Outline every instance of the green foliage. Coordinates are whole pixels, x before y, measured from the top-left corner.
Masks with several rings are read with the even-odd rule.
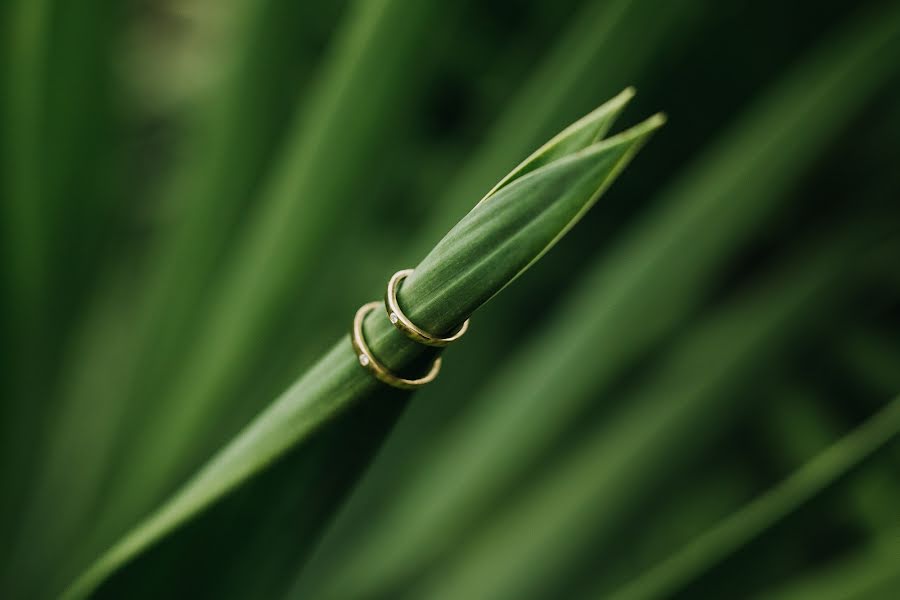
[[[900,9],[895,0],[760,2],[745,6],[708,1],[588,0],[448,3],[401,0],[165,2],[14,0],[0,6],[0,266],[0,387],[0,597],[445,598],[672,597],[881,598],[897,589],[898,482],[898,348],[900,133]],[[346,336],[355,308],[383,294],[389,275],[418,261],[399,298],[413,321],[434,332],[451,330],[474,313],[471,331],[447,351],[439,379],[414,395],[378,385],[358,364]],[[400,373],[421,373],[438,351],[410,343],[378,311],[364,325],[373,353]],[[663,108],[672,120],[656,116],[610,136],[614,120]]]
[[[785,481],[731,516],[713,529],[701,535],[683,550],[612,596],[620,600],[663,597],[687,581],[749,541],[808,500],[884,444],[900,434],[900,399],[895,399],[878,414],[833,446],[827,449]]]
[[[562,132],[500,182],[435,248],[405,281],[398,298],[412,308],[408,316],[432,331],[446,331],[454,328],[543,255],[591,206],[663,120],[659,115],[617,136],[598,142],[631,94],[625,93]],[[185,486],[94,563],[63,596],[73,598],[85,596],[102,578],[151,543],[262,468],[311,433],[348,404],[356,402],[386,401],[402,392],[385,393],[368,373],[360,369],[347,341],[341,340],[314,366],[196,474]],[[371,318],[363,326],[373,354],[399,373],[416,364],[427,349],[404,338],[382,314],[373,326]]]

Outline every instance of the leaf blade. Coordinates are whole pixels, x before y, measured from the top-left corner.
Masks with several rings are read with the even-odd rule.
[[[406,300],[420,309],[414,313],[435,326],[435,331],[456,327],[462,314],[469,314],[506,285],[504,278],[514,278],[555,243],[561,233],[572,225],[618,175],[621,169],[662,122],[653,117],[626,132],[533,171],[502,191],[502,199],[476,207],[461,227],[447,236],[448,255],[454,264],[448,270],[435,258],[424,260],[403,288]],[[76,578],[63,594],[63,598],[80,598],[90,593],[103,579],[135,555],[250,477],[319,427],[352,402],[361,401],[380,389],[376,381],[360,368],[349,343],[342,339],[316,365],[258,416],[168,500],[113,545]],[[502,247],[523,242],[519,229],[530,230],[533,238],[512,261],[504,253],[488,252],[492,260],[478,264],[481,273],[494,269],[500,274],[495,278],[464,278],[468,268],[458,259],[467,255],[464,247],[451,243],[458,239],[469,239],[469,228],[484,222],[485,206],[504,208],[505,219],[515,224],[512,228],[497,223],[480,233],[494,246]],[[430,353],[406,338],[392,326],[385,315],[370,315],[364,326],[369,345],[377,357],[397,372]],[[466,282],[455,287],[440,284],[441,277]],[[559,208],[547,218],[547,210],[534,210],[542,204]],[[392,391],[393,396],[404,397],[403,393]],[[543,179],[551,182],[540,186]]]

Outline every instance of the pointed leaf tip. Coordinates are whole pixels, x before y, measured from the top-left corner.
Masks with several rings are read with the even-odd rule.
[[[492,196],[498,191],[524,175],[537,169],[555,160],[577,152],[603,139],[619,115],[634,96],[636,90],[632,87],[628,87],[617,95],[567,127],[535,151],[504,177],[482,198],[481,202]]]
[[[539,259],[587,212],[664,120],[660,114],[654,116],[616,135],[560,157],[517,177],[490,197],[490,202],[481,202],[454,227],[416,268],[404,285],[406,290],[423,289],[412,318],[440,330],[465,318]]]

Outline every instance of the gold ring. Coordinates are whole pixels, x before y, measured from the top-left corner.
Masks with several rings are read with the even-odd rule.
[[[396,375],[375,359],[365,340],[363,333],[363,323],[366,315],[381,306],[381,302],[375,301],[363,305],[358,310],[354,318],[351,340],[354,351],[357,355],[359,364],[368,370],[380,381],[395,388],[404,389],[415,389],[433,381],[439,373],[441,365],[441,357],[435,358],[430,370],[425,376],[417,379],[406,379]]]
[[[397,300],[397,288],[400,282],[413,272],[413,269],[405,269],[395,273],[389,281],[385,297],[385,306],[391,323],[413,341],[426,345],[436,347],[443,347],[457,340],[465,334],[469,326],[468,318],[454,333],[447,337],[437,337],[415,325],[402,311]]]

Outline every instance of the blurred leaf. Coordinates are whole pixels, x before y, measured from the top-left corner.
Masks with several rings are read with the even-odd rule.
[[[693,541],[677,553],[611,596],[617,600],[626,600],[670,597],[681,586],[724,559],[806,502],[900,434],[900,396],[878,413],[838,442],[828,448],[784,481]]]
[[[111,275],[87,252],[93,278],[106,277],[94,291],[93,306],[78,307],[83,324],[70,335],[76,341],[66,346],[57,402],[48,418],[46,440],[30,491],[29,502],[19,526],[15,569],[22,580],[65,549],[70,563],[75,555],[72,538],[102,493],[111,466],[142,416],[159,385],[166,381],[190,331],[190,314],[196,318],[197,304],[252,182],[255,168],[253,156],[262,155],[265,88],[271,85],[271,28],[273,3],[268,1],[231,3],[223,60],[229,72],[186,116],[186,148],[180,149],[173,173],[164,186],[162,203],[181,216],[169,227],[162,227],[154,246],[156,258],[142,280],[122,275],[122,264]],[[76,193],[65,172],[78,170],[89,156],[103,170],[124,169],[93,147],[110,141],[101,136],[98,123],[78,113],[110,112],[108,106],[90,106],[97,95],[95,78],[84,77],[98,67],[91,64],[93,46],[100,46],[103,61],[112,62],[114,55],[95,38],[105,35],[120,43],[105,30],[122,24],[109,15],[121,12],[120,4],[106,0],[58,9],[56,19],[66,35],[55,41],[59,75],[51,83],[54,104],[53,121],[59,123],[52,148],[64,174],[53,182],[61,195]],[[66,227],[75,231],[74,248],[67,249],[67,271],[80,278],[78,251],[105,249],[102,235],[112,217],[96,190],[89,188],[78,201],[59,202],[57,208]],[[64,304],[77,307],[72,286],[68,286]],[[67,505],[57,508],[59,490],[66,490]],[[123,286],[140,288],[142,293],[123,293]],[[79,176],[94,180],[101,179],[91,170]],[[74,470],[80,474],[77,486],[69,478]],[[85,539],[75,547],[84,550]]]
[[[228,408],[222,401],[229,387],[251,368],[258,341],[268,328],[278,325],[273,319],[292,310],[299,292],[315,268],[327,231],[339,221],[344,203],[353,199],[344,193],[353,173],[364,172],[367,156],[376,146],[387,109],[409,82],[404,66],[415,56],[412,50],[426,32],[429,18],[435,18],[429,3],[404,0],[356,1],[338,32],[302,106],[294,116],[281,151],[263,180],[249,222],[231,246],[214,289],[204,291],[207,301],[197,316],[193,337],[177,349],[182,360],[167,359],[172,368],[140,396],[142,415],[130,419],[110,493],[104,511],[107,523],[101,528],[104,544],[187,476],[222,440],[209,438],[208,430]],[[201,210],[195,221],[200,227],[203,214],[218,208],[215,202]]]
[[[804,574],[777,589],[768,590],[760,597],[769,600],[817,600],[888,599],[893,597],[900,584],[900,571],[897,567],[897,557],[900,552],[900,530],[888,529],[867,548],[834,564],[830,564],[809,574]]]
[[[628,519],[617,528],[614,539],[626,539],[630,541],[610,553],[608,543],[597,544],[585,553],[585,572],[565,585],[582,597],[603,598],[688,542],[697,532],[705,529],[731,513],[751,496],[750,491],[754,484],[752,475],[741,469],[742,456],[719,456],[715,461],[725,463],[711,468],[707,464],[695,465],[669,474],[653,494],[641,498],[640,505]],[[602,558],[602,566],[598,564],[598,558]]]
[[[837,435],[840,429],[827,405],[817,401],[814,394],[802,388],[789,387],[779,393],[771,408],[772,415],[767,424],[776,440],[773,445],[779,448],[790,462],[794,464],[805,460],[823,450]],[[900,527],[900,511],[895,510],[900,497],[900,486],[891,472],[884,464],[873,464],[854,478],[847,487],[842,504],[859,522],[861,527],[876,536],[885,527],[892,528]]]
[[[44,320],[47,316],[47,290],[50,274],[47,238],[51,235],[45,227],[49,215],[41,174],[44,95],[51,3],[47,0],[20,0],[7,8],[9,21],[3,24],[3,40],[8,46],[9,55],[4,62],[3,134],[0,149],[3,158],[2,185],[2,242],[5,262],[2,276],[7,316],[3,323],[5,336],[17,350],[4,357],[14,363],[8,373],[8,393],[15,401],[0,404],[0,474],[9,492],[0,501],[0,538],[9,539],[20,500],[20,491],[28,477],[30,437],[35,434],[36,405],[24,400],[39,377],[36,372],[44,349]],[[0,549],[0,558],[6,553]]]
[[[900,388],[900,370],[896,369],[900,361],[900,350],[893,339],[886,338],[884,333],[861,330],[854,332],[849,340],[841,348],[842,358],[849,369],[859,378],[883,390],[888,390]]]
[[[63,574],[55,572],[51,578],[46,573],[47,565],[69,560],[77,543],[78,527],[92,527],[91,514],[109,453],[113,451],[108,445],[107,424],[121,414],[123,406],[117,397],[95,393],[98,388],[115,387],[127,371],[128,352],[131,348],[130,311],[134,298],[130,279],[117,280],[98,296],[104,299],[83,316],[83,324],[72,335],[70,355],[77,355],[77,368],[67,363],[59,394],[68,400],[49,415],[47,427],[49,434],[43,442],[39,471],[28,504],[19,515],[18,527],[19,537],[8,545],[15,556],[4,564],[6,576],[18,586],[6,589],[12,596],[39,597],[43,595],[33,590],[26,592],[20,586],[37,586],[42,589]]]
[[[20,559],[14,539],[22,537],[22,513],[30,509],[27,494],[37,471],[35,464],[42,454],[41,442],[49,438],[41,418],[57,409],[58,382],[56,378],[62,348],[81,312],[85,298],[105,266],[103,247],[108,241],[116,178],[108,173],[120,164],[107,155],[119,125],[111,100],[113,94],[112,53],[121,20],[121,8],[112,0],[90,0],[73,9],[66,3],[40,0],[8,3],[4,20],[2,135],[0,146],[0,179],[4,311],[3,320],[6,393],[0,409],[0,461],[4,492],[0,537],[7,541],[0,550],[0,558],[7,550]],[[6,515],[16,515],[11,524]]]
[[[50,0],[18,0],[9,9],[10,19],[7,24],[10,50],[6,75],[9,94],[4,103],[4,165],[3,180],[7,201],[3,202],[4,212],[4,241],[8,255],[6,289],[17,298],[11,305],[18,316],[19,325],[35,326],[39,321],[46,298],[46,280],[49,275],[46,237],[49,233],[45,226],[49,217],[41,174],[43,148],[41,144],[45,98],[50,23],[52,4]]]

